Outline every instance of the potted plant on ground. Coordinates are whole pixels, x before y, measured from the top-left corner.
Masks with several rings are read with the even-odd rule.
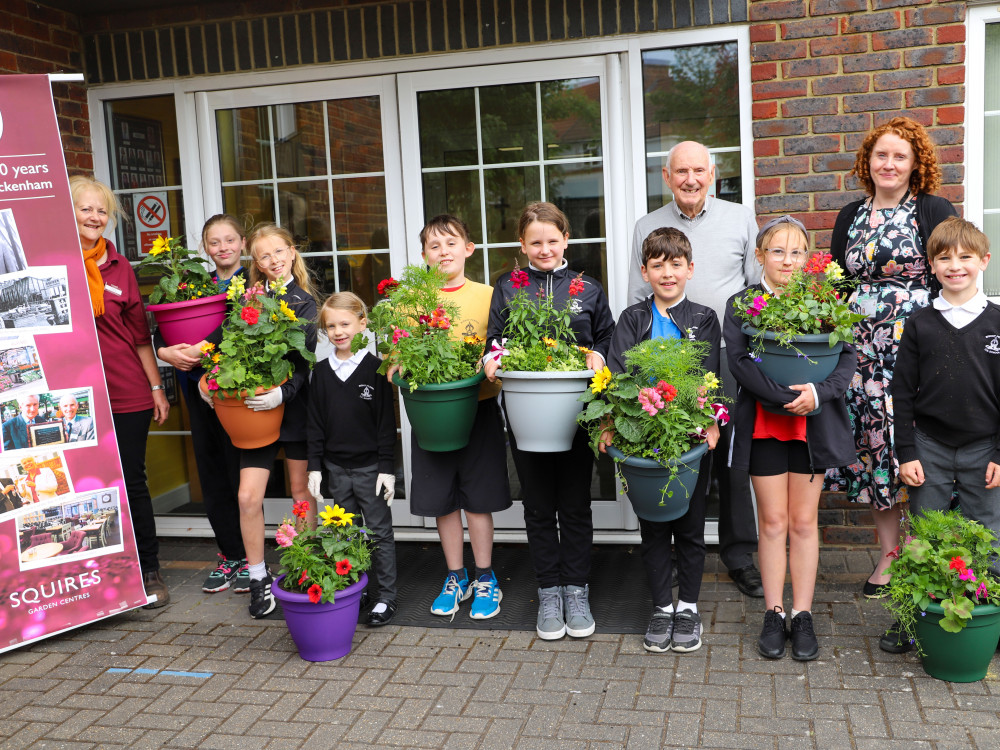
[[[608,431],[612,434],[612,445],[606,449],[614,459],[627,494],[638,517],[652,521],[670,521],[686,514],[697,477],[699,463],[707,448],[707,430],[718,421],[725,425],[729,413],[717,394],[720,385],[715,373],[705,371],[700,365],[709,345],[705,342],[676,339],[654,339],[641,342],[623,354],[626,372],[613,374],[607,367],[594,375],[590,388],[579,399],[587,406],[576,420],[586,428],[595,454]]]
[[[226,312],[226,296],[220,293],[207,267],[208,259],[186,248],[178,238],[165,238],[159,235],[154,241],[148,254],[141,259],[137,267],[138,274],[159,277],[159,281],[150,293],[147,309],[153,313],[161,333],[167,345],[201,341],[222,323]]]
[[[519,450],[531,452],[556,452],[570,450],[577,425],[575,419],[583,406],[578,400],[594,372],[586,366],[587,348],[576,344],[576,337],[571,327],[575,297],[584,289],[580,274],[570,283],[568,300],[559,308],[543,288],[531,290],[528,274],[516,266],[510,278],[518,292],[510,299],[502,346],[494,355],[502,357],[501,369],[496,374],[502,381],[508,427],[514,432]]]
[[[843,271],[829,253],[819,253],[812,256],[801,269],[795,271],[780,294],[774,295],[750,290],[735,302],[737,317],[745,322],[741,328],[752,340],[751,354],[765,374],[779,384],[787,385],[822,382],[836,366],[844,342],[853,342],[853,325],[865,316],[851,312],[847,301],[846,288],[851,283],[844,279]]]
[[[378,291],[386,297],[370,311],[369,322],[376,339],[376,348],[384,359],[378,371],[384,375],[392,368],[398,369],[392,380],[400,389],[408,417],[419,445],[425,450],[436,452],[458,450],[466,445],[475,419],[480,384],[484,378],[481,368],[483,341],[477,336],[456,337],[451,325],[461,311],[453,303],[441,301],[438,294],[447,276],[435,267],[405,266],[399,281],[389,278],[379,284]],[[352,346],[356,351],[366,345],[361,336]]]
[[[207,371],[200,381],[201,388],[213,396],[217,416],[236,447],[246,449],[261,447],[277,440],[285,404],[269,410],[256,412],[244,406],[243,400],[247,395],[263,392],[281,384],[291,376],[295,366],[287,357],[294,352],[310,363],[315,363],[315,355],[307,348],[306,321],[299,320],[281,297],[285,291],[281,280],[272,285],[273,296],[266,293],[262,283],[247,289],[241,276],[234,276],[225,295],[233,304],[225,319],[221,343],[217,347],[210,342],[203,345],[202,367]]]
[[[272,593],[282,604],[287,626],[302,659],[309,661],[327,661],[340,658],[349,653],[359,614],[361,597],[368,580],[365,571],[371,567],[372,544],[367,529],[353,524],[354,515],[335,504],[332,508],[328,505],[318,514],[323,523],[312,531],[304,527],[300,531],[287,517],[277,530],[276,539],[280,549],[281,573],[272,584]],[[305,519],[309,503],[294,503],[293,513],[299,521]]]
[[[955,511],[927,511],[909,517],[909,530],[904,543],[890,554],[895,558],[890,566],[889,597],[882,603],[897,619],[900,635],[915,645],[927,673],[939,679],[956,682],[973,682],[985,677],[1000,636],[1000,581],[991,571],[990,565],[996,563],[997,537],[991,530]]]

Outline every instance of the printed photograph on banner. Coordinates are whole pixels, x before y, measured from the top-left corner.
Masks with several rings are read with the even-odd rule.
[[[0,514],[16,511],[22,507],[33,504],[44,504],[72,494],[73,488],[61,451],[52,451],[29,454],[13,454],[0,458]]]
[[[8,208],[0,210],[0,274],[4,274],[26,270],[28,266],[23,246],[20,239],[14,218],[13,209]]]
[[[68,497],[48,505],[40,505],[25,509],[16,516],[16,529],[20,545],[20,567],[22,571],[120,551],[123,549],[120,503],[117,487]]]
[[[32,336],[18,336],[10,339],[0,338],[0,400],[9,399],[22,392],[32,391],[39,392],[47,390],[46,384],[39,356]]]
[[[66,266],[41,266],[0,276],[0,335],[55,333],[72,332]]]
[[[92,413],[93,395],[90,387],[55,391],[34,391],[29,389],[21,393],[14,399],[0,402],[0,415],[3,452],[60,446],[64,448],[73,448],[97,445],[96,425]]]

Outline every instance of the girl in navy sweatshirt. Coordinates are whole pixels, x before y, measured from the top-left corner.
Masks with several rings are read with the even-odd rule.
[[[834,372],[823,382],[781,386],[762,372],[749,353],[749,338],[742,330],[734,306],[747,290],[729,299],[722,328],[731,370],[739,385],[729,465],[749,471],[757,499],[759,536],[758,551],[766,611],[757,651],[767,658],[782,658],[789,635],[782,604],[788,552],[793,590],[791,628],[792,657],[798,660],[814,660],[818,654],[811,613],[818,559],[818,505],[825,470],[855,461],[853,439],[845,404],[845,393],[856,366],[856,350],[845,343]],[[791,276],[806,260],[808,242],[804,225],[790,216],[781,216],[766,223],[757,236],[756,255],[764,270],[761,283],[748,288],[764,295],[779,295]],[[764,408],[784,410],[778,415]],[[821,406],[819,414],[806,416]]]

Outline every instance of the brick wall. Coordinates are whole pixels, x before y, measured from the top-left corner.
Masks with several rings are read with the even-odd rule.
[[[944,184],[937,192],[959,206],[963,200],[965,41],[965,2],[935,0],[753,0],[749,5],[756,206],[758,217],[786,212],[798,216],[812,231],[815,248],[827,248],[837,212],[848,202],[863,195],[855,178],[847,176],[864,135],[872,128],[902,113],[924,124],[936,146]],[[847,502],[841,493],[824,493],[819,516],[823,542],[830,544],[875,543],[876,536],[868,509]]]
[[[0,73],[16,73],[33,74],[63,72],[70,73],[83,73],[78,16],[32,2],[21,0],[4,0],[0,13]],[[67,167],[70,174],[93,172],[89,118],[85,85],[57,83],[52,86],[58,120],[64,146]]]

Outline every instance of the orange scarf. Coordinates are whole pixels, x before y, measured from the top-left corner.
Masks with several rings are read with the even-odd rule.
[[[106,239],[101,237],[93,249],[83,251],[83,257],[87,276],[88,288],[95,318],[102,317],[105,311],[104,294],[104,282],[98,266],[98,261],[106,252]]]

